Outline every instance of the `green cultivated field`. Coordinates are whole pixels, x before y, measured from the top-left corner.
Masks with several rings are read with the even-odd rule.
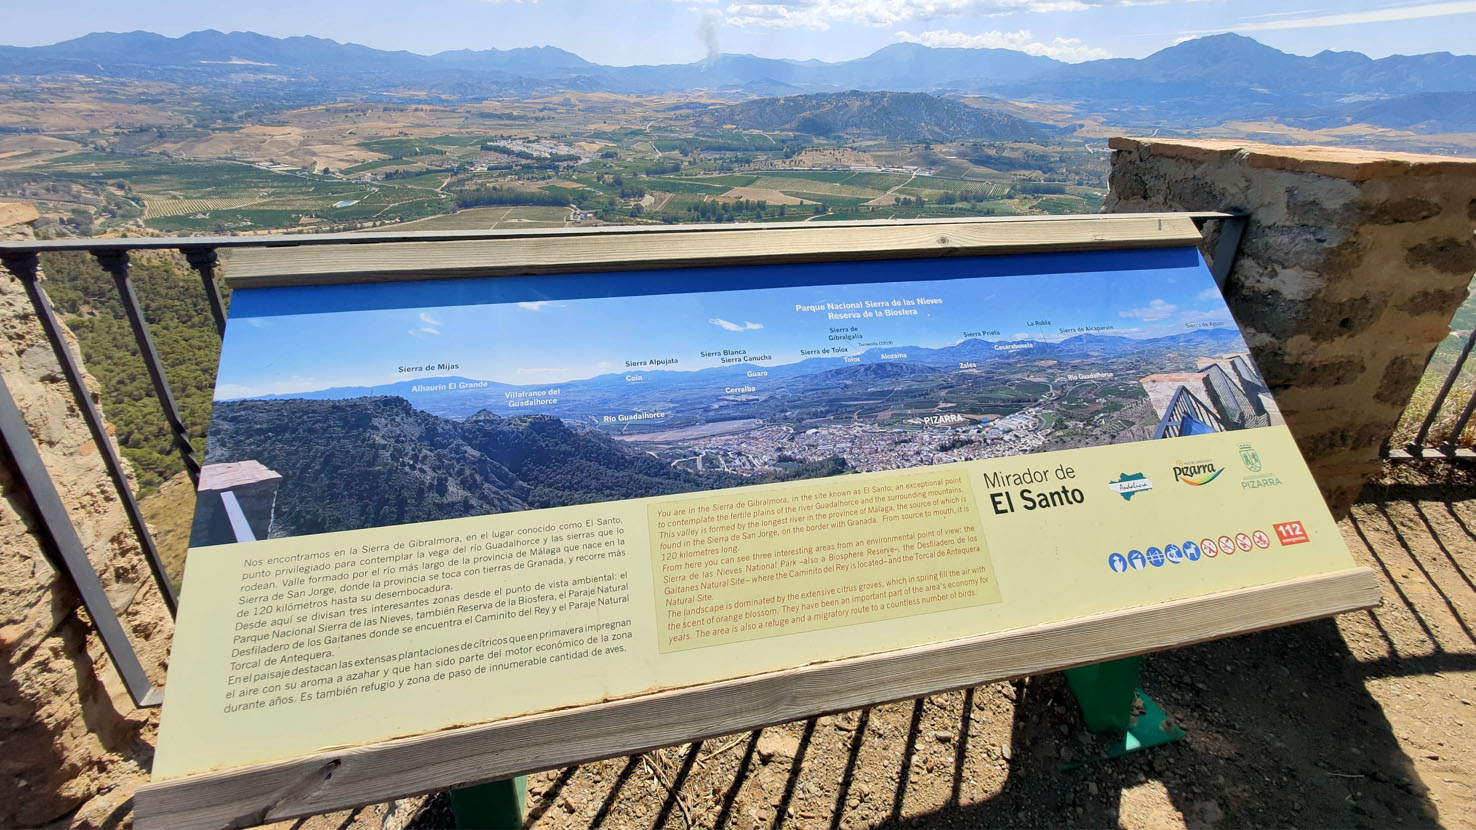
[[[472,230],[546,228],[564,227],[570,212],[567,208],[548,206],[513,206],[509,207],[487,207],[463,209],[452,214],[431,217],[393,226],[396,230]]]
[[[648,180],[652,189],[664,192],[720,195],[730,189],[731,185],[712,184],[700,181],[662,177],[658,177]]]
[[[241,163],[218,161],[175,161],[145,156],[87,153],[69,156],[35,169],[54,180],[99,188],[117,179],[127,183],[129,196],[145,206],[144,222],[163,232],[198,233],[297,228],[305,226],[404,221],[444,213],[452,207],[449,198],[438,190],[448,178],[442,173],[370,183],[348,182],[301,172],[276,172]]]

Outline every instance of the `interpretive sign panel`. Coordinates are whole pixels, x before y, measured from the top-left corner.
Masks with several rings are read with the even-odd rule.
[[[1351,559],[1217,289],[1194,248],[934,258],[237,289],[232,302],[154,774],[158,781],[256,765],[475,724],[1017,631],[1144,607],[1190,607],[1200,598],[1354,572]],[[1370,604],[1370,579],[1335,597],[1226,622],[1186,613],[1154,618],[1156,629],[1006,665],[973,667],[942,682],[1058,667]],[[607,753],[649,746],[655,732],[605,745]],[[744,720],[691,723],[692,738]],[[572,760],[553,753],[511,771]],[[806,702],[816,712],[848,703]]]

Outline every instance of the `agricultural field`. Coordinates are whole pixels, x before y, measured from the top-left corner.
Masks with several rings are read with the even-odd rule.
[[[450,200],[441,190],[448,176],[428,174],[382,182],[353,182],[288,170],[270,170],[244,163],[223,161],[187,161],[156,157],[79,151],[20,172],[0,176],[0,186],[9,180],[45,182],[92,194],[95,209],[106,216],[108,205],[125,207],[121,219],[138,219],[147,228],[170,233],[227,233],[299,228],[305,226],[355,226],[400,221],[447,212]]]
[[[506,230],[566,227],[572,211],[568,208],[545,206],[509,206],[496,207],[467,208],[450,214],[435,216],[387,227],[400,230]]]
[[[0,137],[0,195],[34,202],[42,212],[83,234],[132,229],[173,235],[366,230],[390,226],[423,229],[561,227],[567,224],[797,221],[1091,212],[1099,209],[1105,190],[1105,156],[1075,144],[910,143],[841,136],[825,138],[776,131],[696,128],[686,113],[723,100],[691,95],[643,97],[571,92],[560,96],[449,105],[338,102],[257,115],[252,122],[183,123],[165,96],[157,95],[155,127],[131,126],[149,120],[147,111],[132,111],[126,129],[78,132],[71,121],[49,134]]]
[[[200,213],[207,213],[214,210],[228,210],[248,206],[259,201],[249,197],[230,199],[199,199],[143,196],[145,219],[156,219]]]

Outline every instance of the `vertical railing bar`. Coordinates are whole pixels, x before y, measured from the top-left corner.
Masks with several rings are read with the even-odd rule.
[[[1476,327],[1473,327],[1459,356],[1431,405],[1415,438],[1409,447],[1412,453],[1418,456],[1422,450],[1431,429],[1467,359],[1476,345]]]
[[[1446,440],[1441,446],[1446,455],[1453,458],[1461,437],[1473,414],[1476,409],[1476,388],[1474,388],[1466,404]]]
[[[153,686],[117,616],[34,443],[28,426],[3,381],[0,377],[0,439],[37,511],[41,526],[60,562],[48,553],[48,558],[70,577],[104,646],[135,705],[141,708],[153,707],[162,704],[162,692]]]
[[[216,324],[218,334],[223,337],[226,324],[226,317],[223,305],[215,279],[215,270],[219,262],[217,250],[211,247],[184,247],[179,249],[184,255],[190,266],[195,269],[201,278],[211,312]]]
[[[1249,218],[1248,214],[1235,214],[1222,220],[1221,231],[1212,255],[1211,274],[1216,284],[1223,292],[1236,259]]]
[[[177,405],[164,373],[147,324],[142,315],[129,275],[129,256],[127,251],[111,250],[93,253],[99,264],[112,275],[166,421],[171,429],[173,440],[191,479],[198,486],[200,470],[188,432],[179,414]]]
[[[80,411],[104,462],[105,467],[123,505],[131,526],[144,551],[146,560],[171,616],[177,611],[177,596],[130,486],[120,458],[108,435],[99,410],[86,388],[78,363],[67,346],[54,310],[39,283],[39,256],[34,252],[12,254],[7,252],[3,256],[3,265],[20,280],[57,359]]]

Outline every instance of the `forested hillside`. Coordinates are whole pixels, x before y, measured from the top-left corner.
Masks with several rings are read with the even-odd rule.
[[[379,396],[336,400],[255,400],[218,403],[210,445],[210,463],[256,460],[283,476],[276,500],[272,536],[288,536],[695,491],[778,480],[712,471],[698,473],[682,470],[625,446],[602,433],[572,429],[556,418],[538,415],[505,418],[483,411],[459,422],[416,410],[404,398]],[[844,472],[844,461],[830,460],[802,466],[782,478],[816,477]]]
[[[85,367],[100,383],[104,416],[113,425],[124,456],[133,463],[141,493],[149,493],[165,479],[183,469],[112,278],[86,253],[56,253],[43,256],[44,286],[58,313],[77,336]],[[175,397],[198,454],[203,453],[220,344],[199,277],[176,253],[137,252],[132,255],[132,280]],[[224,300],[228,301],[228,289],[217,279]]]

